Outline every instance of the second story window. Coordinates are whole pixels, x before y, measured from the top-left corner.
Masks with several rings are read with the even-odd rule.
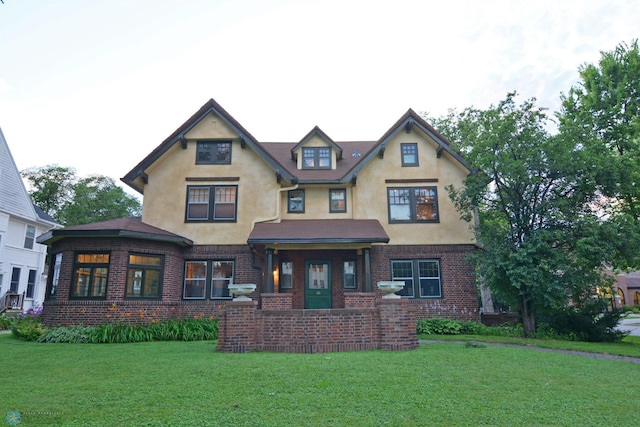
[[[437,191],[436,187],[431,186],[429,187],[416,187],[388,188],[389,223],[412,222],[438,222],[439,218],[437,199]]]
[[[288,213],[305,213],[305,194],[304,190],[292,190],[288,192]]]
[[[237,186],[190,186],[187,191],[186,221],[190,222],[235,221],[237,210]]]
[[[302,154],[303,158],[302,163],[302,169],[331,169],[331,149],[328,147],[302,147]]]
[[[34,245],[36,229],[35,226],[29,225],[27,225],[26,228],[24,247],[26,249],[33,249]]]
[[[197,145],[196,164],[231,164],[231,141],[198,141]]]
[[[329,193],[330,195],[330,213],[339,213],[347,211],[346,202],[346,189],[331,189]]]

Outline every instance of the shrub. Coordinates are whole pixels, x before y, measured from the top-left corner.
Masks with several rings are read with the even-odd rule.
[[[29,341],[35,341],[39,339],[41,335],[45,334],[48,330],[48,328],[40,322],[39,318],[25,318],[19,320],[13,325],[12,330],[13,335],[17,338],[22,340]]]
[[[90,334],[93,327],[86,327],[82,325],[75,325],[71,326],[53,328],[41,336],[38,340],[39,342],[58,343],[90,343],[91,341]]]
[[[623,313],[621,309],[615,309],[607,311],[608,302],[604,300],[593,300],[579,307],[574,306],[554,311],[541,318],[539,323],[555,331],[558,335],[567,339],[594,342],[619,342],[629,333],[616,329]]]
[[[5,313],[1,313],[3,314],[0,314],[0,330],[11,330],[16,321],[16,316]]]

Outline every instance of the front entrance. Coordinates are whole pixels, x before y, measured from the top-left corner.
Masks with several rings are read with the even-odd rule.
[[[305,309],[326,309],[331,308],[331,278],[330,263],[327,261],[305,261]]]

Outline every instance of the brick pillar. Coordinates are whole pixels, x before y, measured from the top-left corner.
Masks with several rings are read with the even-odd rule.
[[[407,299],[379,299],[377,301],[380,314],[380,335],[381,339],[380,346],[381,350],[411,350],[419,347],[416,330],[416,314],[414,308]]]
[[[256,332],[258,325],[256,325],[256,313],[257,301],[229,301],[221,311],[218,324],[219,328],[217,350],[222,352],[241,353],[248,352],[256,349],[258,344],[256,341]]]

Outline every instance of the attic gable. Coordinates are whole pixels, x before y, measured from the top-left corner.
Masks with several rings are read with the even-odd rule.
[[[13,158],[1,129],[0,130],[0,210],[29,220],[37,220],[37,216],[35,210]]]
[[[309,133],[302,138],[300,142],[295,145],[291,150],[291,157],[293,160],[297,160],[298,154],[303,146],[319,146],[317,141],[320,140],[326,143],[326,145],[330,146],[335,154],[337,160],[341,160],[342,158],[343,149],[336,143],[324,132],[316,125]]]

